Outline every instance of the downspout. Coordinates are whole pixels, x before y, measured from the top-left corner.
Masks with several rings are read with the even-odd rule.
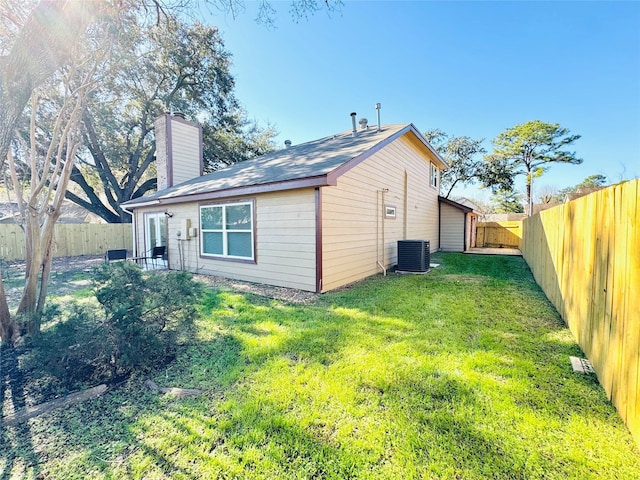
[[[408,197],[408,174],[405,168],[404,175],[404,197],[403,234],[403,239],[407,241],[408,221],[408,212],[409,208]]]
[[[467,252],[467,233],[468,229],[467,226],[468,214],[466,211],[464,214],[464,219],[463,238],[463,252]]]
[[[388,188],[383,189],[378,191],[381,192],[381,200],[382,204],[380,213],[382,214],[380,220],[382,223],[381,231],[382,237],[382,257],[383,262],[381,264],[379,255],[378,254],[377,264],[382,270],[385,277],[387,273],[387,269],[383,265],[385,257],[385,193],[388,192]]]
[[[441,238],[442,232],[441,234],[442,220],[442,211],[441,213],[442,202],[439,201],[438,204],[438,246],[439,246],[438,250],[442,252],[442,243]]]

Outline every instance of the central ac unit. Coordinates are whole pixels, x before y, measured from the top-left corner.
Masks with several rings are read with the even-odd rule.
[[[397,271],[420,272],[425,272],[429,270],[430,264],[430,241],[426,240],[400,240],[397,242],[398,250],[398,262]]]

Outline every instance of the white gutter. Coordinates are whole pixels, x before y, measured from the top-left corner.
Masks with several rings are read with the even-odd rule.
[[[130,213],[132,213],[127,209],[130,208],[135,208],[148,206],[160,204],[160,200],[156,199],[148,202],[139,203],[135,203],[129,207],[120,206],[124,209],[124,210]]]

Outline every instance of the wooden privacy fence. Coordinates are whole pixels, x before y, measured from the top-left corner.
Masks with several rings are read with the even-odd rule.
[[[53,255],[57,257],[84,255],[102,255],[109,249],[119,249],[124,248],[131,250],[133,245],[131,224],[59,224],[55,225]],[[7,261],[24,260],[25,256],[24,234],[21,228],[14,224],[0,224],[0,259]]]
[[[478,222],[476,228],[476,247],[513,248],[520,248],[522,239],[522,221],[503,221],[501,222]]]
[[[638,227],[640,223],[640,179],[619,184],[540,213],[524,221],[522,252],[537,282],[563,318],[593,366],[601,384],[639,445],[640,443],[640,233]]]

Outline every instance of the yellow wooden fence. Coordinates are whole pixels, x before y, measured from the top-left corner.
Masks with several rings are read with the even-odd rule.
[[[537,282],[563,318],[593,366],[601,385],[640,446],[640,299],[640,179],[619,184],[540,213],[524,221],[522,252]]]
[[[520,248],[522,239],[522,221],[503,221],[501,222],[478,222],[476,226],[476,247],[511,248]]]
[[[57,224],[55,228],[53,254],[56,257],[83,255],[101,255],[110,249],[132,249],[132,229],[131,224]],[[25,256],[24,233],[18,225],[12,224],[0,224],[0,259],[7,261],[24,260]]]

